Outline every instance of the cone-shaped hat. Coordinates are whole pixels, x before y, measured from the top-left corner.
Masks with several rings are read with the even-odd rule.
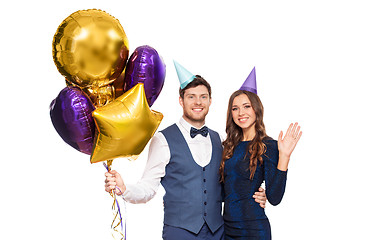
[[[254,67],[249,75],[240,88],[240,90],[244,90],[257,94],[256,78],[255,67]]]
[[[178,62],[174,61],[175,68],[180,82],[180,85],[181,89],[185,88],[195,77],[196,76],[191,73],[181,65]]]

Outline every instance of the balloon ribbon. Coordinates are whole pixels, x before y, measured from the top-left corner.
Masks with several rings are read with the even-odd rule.
[[[115,190],[111,190],[110,194],[113,198],[114,199],[112,207],[113,215],[114,217],[111,226],[112,235],[115,240],[119,239],[120,240],[126,240],[126,223],[123,223],[123,217],[122,219],[121,209],[118,200],[116,196],[117,196],[115,191],[118,190],[120,193],[121,191],[117,186]],[[108,160],[106,165],[105,161],[104,163],[103,163],[107,171],[110,171],[111,169],[112,160]],[[120,230],[119,226],[121,226]],[[117,236],[118,238],[115,237]]]

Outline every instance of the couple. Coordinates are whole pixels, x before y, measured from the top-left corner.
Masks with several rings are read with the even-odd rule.
[[[229,101],[226,125],[227,139],[222,143],[218,133],[205,126],[205,119],[211,104],[211,88],[208,82],[198,75],[193,75],[175,61],[175,65],[180,82],[179,102],[183,110],[183,115],[180,121],[155,134],[149,146],[148,160],[142,178],[137,184],[125,185],[119,173],[113,170],[106,173],[105,188],[107,192],[114,190],[127,201],[134,203],[146,203],[154,196],[160,183],[165,188],[164,203],[164,221],[163,240],[234,239],[271,239],[270,225],[264,211],[266,200],[276,206],[282,199],[285,188],[288,163],[291,155],[301,135],[300,126],[291,124],[283,138],[283,132],[280,132],[278,142],[266,135],[263,119],[263,107],[256,90],[256,78],[254,68],[241,88],[232,94]],[[265,181],[266,191],[259,186]],[[222,216],[222,202],[224,202],[224,216]]]

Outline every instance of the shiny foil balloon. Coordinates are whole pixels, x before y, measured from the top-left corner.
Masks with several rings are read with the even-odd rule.
[[[116,98],[122,95],[125,91],[124,92],[125,77],[126,67],[122,72],[120,76],[111,84],[113,88],[114,92],[114,94]]]
[[[72,14],[63,21],[58,28],[54,36],[53,43],[53,59],[60,73],[65,76],[68,80],[80,87],[98,86],[104,86],[114,81],[121,73],[125,66],[128,56],[128,41],[124,31],[118,20],[107,13],[103,11],[94,9],[88,10],[81,10]]]
[[[112,83],[108,85],[99,87],[97,86],[90,86],[81,88],[79,87],[83,92],[89,96],[93,104],[96,108],[102,106],[103,106],[114,100],[116,96],[115,93],[115,89]],[[67,79],[66,80],[66,84],[67,86],[78,87],[78,86]],[[120,77],[114,81],[114,82],[118,80]]]
[[[50,112],[51,120],[56,130],[63,140],[71,146],[79,151],[90,155],[92,152],[95,129],[95,125],[92,114],[95,108],[86,94],[82,92],[79,88],[73,87],[65,87],[59,94],[56,99],[53,100],[50,106]]]
[[[137,48],[135,50],[128,60],[126,67],[125,85],[124,90],[126,91],[130,89],[134,86],[139,83],[143,83],[144,85],[146,97],[148,101],[149,106],[152,106],[155,101],[159,95],[162,89],[164,83],[166,72],[166,67],[164,63],[162,58],[154,48],[145,45]]]
[[[96,108],[103,106],[111,102],[115,99],[115,96],[113,88],[111,85],[105,85],[107,86],[95,87],[88,87],[81,89],[89,96],[93,103]]]
[[[155,132],[159,125],[163,117],[161,113],[151,110],[148,105],[145,95],[144,87],[143,83],[139,83],[114,101],[102,107],[96,109],[93,114],[97,129],[96,139],[91,157],[91,163],[109,160],[122,157],[129,157],[139,155]]]

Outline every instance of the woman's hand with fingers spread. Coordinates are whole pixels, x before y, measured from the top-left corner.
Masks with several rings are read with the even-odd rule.
[[[300,131],[300,127],[297,122],[295,124],[291,123],[286,133],[283,138],[283,131],[280,132],[278,139],[279,160],[278,169],[285,171],[287,170],[290,157],[297,144],[299,140],[302,135],[302,131]]]

